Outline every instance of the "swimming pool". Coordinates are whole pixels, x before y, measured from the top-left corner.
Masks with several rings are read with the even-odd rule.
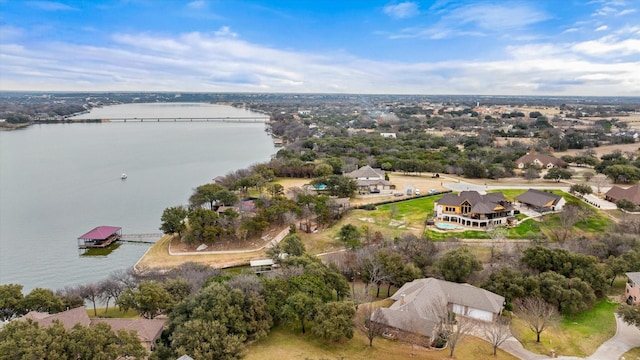
[[[443,223],[435,223],[436,227],[443,230],[454,230],[459,228],[455,225]]]

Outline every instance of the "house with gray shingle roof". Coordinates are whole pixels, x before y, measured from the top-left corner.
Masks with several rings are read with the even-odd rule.
[[[389,190],[395,188],[389,181],[385,180],[385,172],[379,168],[372,168],[369,164],[344,175],[355,180],[356,180],[359,192],[370,192],[373,190]]]
[[[422,278],[405,284],[391,297],[395,302],[388,308],[380,308],[373,314],[372,319],[386,327],[384,333],[392,336],[388,337],[400,337],[410,334],[416,334],[423,337],[432,339],[439,320],[435,317],[441,310],[436,308],[446,306],[448,310],[459,316],[464,316],[480,321],[493,322],[501,315],[504,305],[504,297],[483,289],[467,284],[462,284],[431,278]]]
[[[476,191],[464,191],[458,194],[447,194],[434,203],[434,216],[437,220],[454,222],[464,226],[481,227],[486,227],[496,225],[506,225],[511,221],[515,221],[514,214],[514,209],[511,203],[499,192],[482,195]]]
[[[554,211],[561,211],[566,202],[562,196],[550,192],[533,189],[528,189],[528,191],[516,197],[515,200],[539,212]]]

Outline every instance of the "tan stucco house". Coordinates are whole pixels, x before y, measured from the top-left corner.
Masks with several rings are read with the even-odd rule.
[[[625,299],[628,305],[640,305],[640,272],[630,272],[626,273],[628,280],[626,284],[625,291]]]

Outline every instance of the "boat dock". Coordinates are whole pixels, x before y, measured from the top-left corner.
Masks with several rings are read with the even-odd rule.
[[[98,226],[90,231],[78,237],[78,246],[80,249],[97,248],[104,248],[110,245],[120,239],[122,235],[122,227],[106,226]]]
[[[157,239],[162,237],[163,233],[150,233],[128,234],[122,234],[122,227],[106,226],[99,226],[83,235],[78,238],[78,246],[80,249],[101,248],[107,247],[117,241],[136,243],[155,243],[156,241],[150,239]]]

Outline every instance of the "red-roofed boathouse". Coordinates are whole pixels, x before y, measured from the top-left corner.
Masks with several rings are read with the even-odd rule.
[[[90,231],[83,235],[78,238],[78,244],[79,248],[83,249],[90,248],[103,248],[108,246],[122,237],[122,227],[106,226],[99,226]]]

